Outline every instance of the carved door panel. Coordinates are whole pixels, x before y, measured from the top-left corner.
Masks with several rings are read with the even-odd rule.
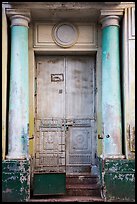
[[[94,114],[95,110],[94,97],[94,58],[90,56],[40,56],[37,59],[37,77],[36,82],[37,86],[36,105],[36,129],[35,150],[36,154],[35,159],[35,170],[47,172],[56,172],[77,173],[90,171],[91,164],[94,162],[95,158],[96,145],[95,140],[95,121]]]

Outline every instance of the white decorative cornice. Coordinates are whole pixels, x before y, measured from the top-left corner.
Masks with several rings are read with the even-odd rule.
[[[102,17],[107,16],[111,16],[109,15],[114,16],[123,16],[124,10],[125,9],[103,9],[99,12],[101,12],[100,15]]]
[[[104,4],[111,5],[116,5],[122,3],[120,2],[104,2]]]
[[[14,15],[22,15],[30,18],[31,17],[30,13],[30,9],[23,9],[17,8],[19,9],[15,8],[6,8],[6,14],[9,18]]]

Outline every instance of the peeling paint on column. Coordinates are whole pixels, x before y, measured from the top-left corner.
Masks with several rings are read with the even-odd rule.
[[[11,29],[11,62],[10,83],[10,90],[9,111],[9,139],[8,144],[9,142],[8,157],[6,158],[24,158],[28,157],[28,134],[29,112],[29,101],[28,88],[29,90],[28,81],[28,28],[24,26],[12,26]]]
[[[119,28],[116,26],[109,26],[104,28],[103,27],[102,36],[102,114],[104,126],[104,146],[105,148],[104,153],[107,155],[121,155],[122,153],[122,137],[121,116],[121,103],[120,82],[120,74],[119,53]]]

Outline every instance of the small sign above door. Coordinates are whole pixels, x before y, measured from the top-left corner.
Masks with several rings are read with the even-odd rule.
[[[64,75],[62,74],[51,74],[51,82],[59,82],[64,81]]]

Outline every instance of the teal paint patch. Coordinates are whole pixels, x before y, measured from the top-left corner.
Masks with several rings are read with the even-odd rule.
[[[22,104],[22,101],[23,99],[24,107],[27,108],[27,112],[28,110],[28,101],[29,103],[28,94],[28,87],[29,81],[28,74],[28,28],[21,26],[13,26],[11,29],[11,70],[10,74],[11,84],[13,87],[11,87],[11,92],[13,88],[13,90],[14,91],[15,89],[16,94],[20,94],[21,91],[23,96],[18,98],[20,99],[16,101],[16,105],[12,99],[10,102],[10,109],[14,109],[16,106],[16,108]],[[22,90],[18,90],[21,88],[22,88]]]
[[[30,164],[29,160],[6,160],[2,162],[2,201],[5,202],[25,202],[29,200],[30,196]]]
[[[38,174],[34,174],[33,183],[33,195],[52,195],[65,194],[66,190],[66,174],[60,173],[46,173],[40,174],[40,173]]]

